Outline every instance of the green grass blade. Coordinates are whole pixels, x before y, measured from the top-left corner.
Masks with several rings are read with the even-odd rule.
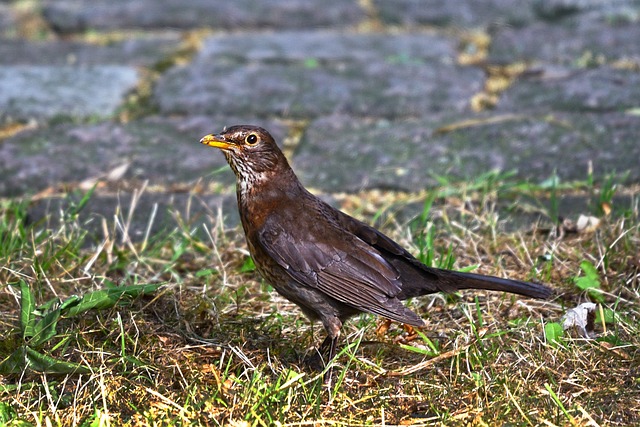
[[[429,348],[422,348],[411,345],[403,344],[398,345],[405,350],[425,355],[430,357],[434,357],[440,354],[439,346],[435,343],[428,337],[422,331],[416,330],[415,332],[419,335],[425,345],[426,344]]]
[[[21,346],[12,353],[12,354],[0,363],[0,374],[16,374],[21,373],[24,369],[26,365],[26,346]]]
[[[77,295],[73,295],[67,298],[60,304],[59,309],[63,312],[78,304],[82,299],[83,298]]]
[[[111,308],[119,302],[123,295],[122,293],[113,292],[110,290],[99,290],[88,293],[82,296],[78,304],[69,308],[64,315],[67,317],[74,317],[93,309],[98,309],[98,310]]]
[[[133,298],[152,293],[156,291],[163,284],[142,284],[140,285],[133,285],[109,288],[91,292],[81,297],[79,302],[65,311],[64,315],[68,317],[73,317],[93,309],[107,309],[126,302]]]
[[[43,316],[50,311],[55,308],[57,308],[61,301],[57,298],[53,298],[37,307],[33,312],[35,316],[39,316],[41,317]]]
[[[90,369],[85,366],[79,364],[61,361],[47,355],[38,352],[26,346],[26,362],[28,367],[38,372],[59,374],[80,373],[91,373]]]
[[[21,298],[21,309],[20,316],[22,335],[25,340],[33,336],[34,334],[34,326],[35,322],[34,313],[35,303],[33,295],[29,286],[25,281],[21,280],[20,282]]]
[[[548,391],[550,396],[557,406],[563,413],[567,419],[572,425],[576,425],[575,419],[568,412],[558,396],[552,389],[550,385],[547,383],[545,383],[544,386],[547,391]]]
[[[61,310],[58,308],[48,313],[34,325],[34,333],[32,337],[29,341],[29,345],[36,347],[46,342],[52,338],[57,334],[56,328],[59,320],[61,317]]]
[[[68,218],[73,219],[77,217],[77,216],[83,209],[87,204],[94,193],[97,187],[97,181],[90,189],[83,194],[79,202],[75,203],[70,203],[70,207],[67,213]]]
[[[7,425],[4,423],[7,423],[15,418],[16,418],[17,414],[15,410],[10,404],[4,402],[0,402],[0,425]]]

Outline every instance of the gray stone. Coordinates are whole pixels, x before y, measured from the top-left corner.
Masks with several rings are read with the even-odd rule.
[[[611,21],[616,20],[637,20],[640,16],[640,3],[636,0],[610,0],[606,1],[598,0],[536,0],[533,5],[533,9],[538,17],[551,21],[556,21],[579,14],[587,14],[607,19]]]
[[[0,65],[92,65],[101,64],[122,65],[151,66],[163,60],[171,54],[178,48],[181,41],[180,35],[176,33],[166,33],[164,34],[155,34],[151,37],[135,38],[111,43],[107,45],[98,45],[69,40],[55,41],[29,41],[22,39],[0,39]]]
[[[154,95],[163,113],[206,114],[222,111],[229,114],[251,114],[257,116],[283,116],[302,118],[341,113],[359,116],[420,116],[444,110],[463,111],[468,105],[468,99],[481,88],[483,76],[480,70],[455,66],[453,57],[454,53],[453,43],[443,38],[426,35],[396,36],[338,35],[322,33],[289,33],[275,36],[267,35],[254,39],[255,46],[249,48],[250,40],[245,37],[216,37],[209,40],[202,52],[192,64],[166,73],[158,82]]]
[[[322,63],[333,63],[379,61],[385,58],[390,64],[421,63],[427,60],[441,60],[446,57],[452,60],[455,54],[456,40],[424,33],[412,33],[399,35],[368,33],[357,34],[329,31],[281,31],[262,35],[250,34],[224,35],[213,36],[206,39],[196,60],[208,63],[219,61],[241,64],[252,62],[279,63],[317,61],[317,67]]]
[[[595,69],[543,68],[540,75],[529,78],[520,79],[504,92],[498,106],[498,110],[511,112],[586,111],[598,111],[602,112],[619,111],[638,107],[638,101],[640,97],[640,73],[631,70],[600,67]]]
[[[392,121],[376,119],[363,119],[341,115],[319,118],[310,124],[293,159],[293,166],[301,180],[305,185],[328,192],[357,191],[362,189],[375,188],[415,191],[436,183],[425,167],[427,162],[442,166],[448,160],[442,158],[446,153],[446,147],[435,145],[431,136],[436,127],[436,120],[402,120]]]
[[[492,62],[541,61],[569,65],[587,66],[596,65],[602,62],[624,59],[640,64],[640,49],[637,44],[640,39],[640,23],[635,23],[584,18],[565,21],[558,23],[537,22],[525,28],[506,28],[494,35],[490,50],[489,60]]]
[[[5,35],[13,35],[17,29],[18,20],[17,15],[13,7],[9,4],[4,4],[0,2],[0,36]]]
[[[203,177],[209,177],[227,186],[234,182],[233,174],[227,167],[223,156],[214,149],[200,145],[198,141],[205,134],[221,130],[226,125],[249,122],[267,126],[279,139],[285,135],[285,128],[280,124],[252,119],[238,119],[231,117],[193,117],[185,119],[173,119],[161,117],[153,117],[121,125],[109,122],[92,125],[59,125],[53,128],[24,132],[4,141],[0,145],[0,196],[15,196],[63,183],[74,184],[88,179],[101,177],[113,169],[126,163],[130,164],[124,180],[149,180],[151,185],[191,182]],[[211,172],[218,170],[212,177]]]
[[[90,29],[105,30],[139,28],[180,28],[205,27],[250,30],[258,28],[272,27],[280,29],[354,25],[366,16],[355,0],[326,0],[320,3],[303,0],[188,0],[177,2],[173,0],[45,0],[43,6],[43,16],[55,30],[63,33],[82,32]]]
[[[235,195],[229,194],[223,195],[176,193],[172,194],[144,191],[134,199],[132,193],[122,191],[117,194],[104,194],[98,190],[93,194],[76,219],[86,233],[83,247],[96,247],[105,240],[103,221],[105,221],[109,231],[113,233],[108,236],[120,244],[125,238],[124,229],[115,225],[117,215],[120,225],[129,224],[125,234],[134,242],[141,242],[147,237],[150,242],[157,241],[178,228],[180,224],[176,221],[176,214],[189,229],[191,235],[204,241],[210,241],[205,228],[210,229],[219,225],[220,215],[225,229],[230,229],[239,226],[239,217],[236,206]],[[63,198],[42,198],[31,202],[28,209],[28,221],[52,229],[58,229],[66,214],[72,212],[73,206],[77,206],[83,192],[70,193]]]
[[[532,7],[535,0],[485,0],[481,1],[467,0],[446,1],[432,0],[374,0],[374,4],[380,18],[383,22],[396,25],[410,26],[421,25],[427,25],[469,27],[487,27],[495,25],[521,26],[531,21],[535,18]]]
[[[517,116],[514,120],[463,129],[438,137],[454,155],[461,171],[456,174],[465,177],[473,177],[492,169],[517,172],[516,177],[538,183],[545,181],[555,173],[563,181],[586,180],[591,162],[594,176],[599,179],[607,174],[629,172],[626,182],[639,182],[640,171],[637,167],[637,160],[640,156],[640,146],[637,142],[637,136],[640,129],[640,118],[631,114],[617,113],[555,113],[545,112],[538,117],[529,115]]]
[[[99,67],[41,66],[16,65],[0,67],[0,122],[16,120],[24,121],[32,119],[44,120],[55,118],[83,119],[92,118],[106,118],[113,115],[128,91],[135,87],[138,79],[138,72],[133,67],[104,65]]]
[[[328,192],[353,191],[370,188],[380,188],[407,191],[417,191],[435,183],[437,175],[469,180],[495,170],[506,172],[515,171],[518,179],[539,183],[553,175],[555,170],[562,180],[586,180],[590,161],[596,177],[609,173],[630,171],[627,182],[637,182],[640,178],[637,160],[640,156],[640,146],[637,142],[637,135],[640,130],[640,117],[619,113],[603,114],[557,114],[554,118],[516,117],[505,121],[461,128],[445,134],[433,133],[438,128],[470,117],[417,119],[392,121],[364,119],[341,116],[321,118],[312,122],[293,160],[294,167],[305,184]]]

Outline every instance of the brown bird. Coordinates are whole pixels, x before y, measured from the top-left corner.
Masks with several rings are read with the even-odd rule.
[[[426,266],[386,235],[362,222],[332,207],[305,189],[296,176],[271,135],[265,129],[255,126],[242,125],[226,128],[221,134],[204,136],[199,142],[222,150],[237,179],[237,198],[240,216],[250,253],[259,272],[281,295],[298,305],[311,320],[320,320],[328,334],[321,347],[321,351],[328,350],[329,362],[335,355],[337,342],[343,322],[357,313],[368,312],[407,324],[420,327],[424,325],[423,319],[403,305],[403,300],[437,292],[453,292],[464,289],[480,289],[509,292],[542,299],[550,297],[552,290],[544,285],[477,274],[451,271]]]

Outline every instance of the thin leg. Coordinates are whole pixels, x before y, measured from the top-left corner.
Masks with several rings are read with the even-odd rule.
[[[327,336],[320,345],[320,346],[316,348],[314,352],[305,358],[305,363],[311,368],[317,371],[322,371],[335,356],[336,346],[337,339],[333,339],[329,336]],[[324,356],[328,356],[326,360]]]
[[[327,336],[314,354],[307,358],[306,363],[314,369],[321,370],[326,368],[336,356],[337,344],[340,333],[342,322],[337,316],[328,316],[321,319],[327,333]],[[332,375],[332,368],[329,368],[324,375],[324,382],[330,384]],[[325,353],[327,355],[326,364],[324,357]]]
[[[320,347],[324,350],[322,351],[324,354],[325,347],[329,346],[328,352],[327,365],[330,364],[335,357],[336,353],[337,343],[338,337],[333,337],[327,336],[323,343]],[[330,366],[328,370],[326,371],[323,379],[325,384],[327,384],[330,389],[333,371],[333,366]]]

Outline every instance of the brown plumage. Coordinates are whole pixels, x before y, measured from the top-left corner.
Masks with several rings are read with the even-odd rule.
[[[321,348],[328,348],[330,361],[334,356],[342,323],[352,315],[362,312],[372,313],[413,326],[424,326],[423,320],[401,302],[406,299],[437,292],[452,292],[464,289],[482,289],[509,292],[536,298],[548,298],[553,291],[544,285],[469,273],[465,273],[427,267],[390,238],[379,231],[330,206],[306,190],[299,181],[272,137],[264,128],[244,125],[229,127],[218,135],[206,135],[200,142],[221,149],[237,178],[237,198],[241,220],[251,255],[260,274],[282,295],[299,306],[311,320],[320,319],[328,335]]]

